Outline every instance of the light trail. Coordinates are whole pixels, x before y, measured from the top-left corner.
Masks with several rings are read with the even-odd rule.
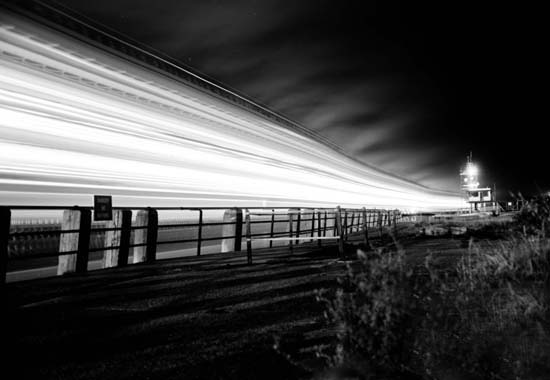
[[[93,194],[113,194],[114,206],[230,206],[234,205],[267,206],[377,207],[422,210],[450,209],[464,207],[464,202],[458,195],[432,190],[362,164],[313,139],[207,93],[127,61],[20,17],[5,13],[0,19],[0,204],[89,205]]]

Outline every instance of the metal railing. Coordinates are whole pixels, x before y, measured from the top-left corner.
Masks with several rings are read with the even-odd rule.
[[[252,249],[263,248],[267,249],[285,245],[292,251],[293,247],[304,242],[322,245],[323,240],[338,244],[342,255],[343,245],[351,234],[362,232],[364,242],[368,244],[368,228],[379,228],[381,234],[384,227],[394,225],[400,221],[401,215],[398,210],[327,208],[299,208],[285,207],[263,208],[259,207],[233,208],[204,207],[200,208],[168,207],[119,207],[113,208],[113,220],[106,222],[97,222],[92,220],[93,207],[0,206],[0,282],[5,283],[7,273],[21,267],[21,262],[37,267],[57,265],[57,274],[87,272],[91,260],[100,261],[100,269],[128,265],[131,257],[133,263],[153,262],[162,257],[200,256],[207,247],[210,253],[240,252],[245,238],[247,253],[247,263],[252,264]],[[61,218],[44,217],[16,218],[14,213],[23,212],[30,213],[58,212],[63,214]],[[158,214],[169,213],[160,219]]]

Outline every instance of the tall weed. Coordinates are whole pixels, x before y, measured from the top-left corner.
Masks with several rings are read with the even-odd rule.
[[[351,367],[365,374],[388,374],[401,372],[405,369],[420,374],[426,378],[444,378],[449,371],[464,378],[491,379],[515,379],[528,378],[539,372],[550,371],[549,305],[550,241],[541,235],[524,236],[495,244],[480,246],[472,244],[454,265],[441,269],[435,268],[433,257],[427,254],[425,264],[415,266],[408,263],[402,249],[393,252],[381,250],[369,254],[359,251],[357,263],[348,265],[347,272],[340,280],[340,286],[332,298],[325,294],[320,297],[327,305],[326,316],[336,329],[336,347],[330,356],[330,366]]]

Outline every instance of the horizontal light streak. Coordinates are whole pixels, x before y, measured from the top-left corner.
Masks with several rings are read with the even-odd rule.
[[[120,60],[116,61],[83,45],[76,56],[60,46],[74,46],[74,42],[44,30],[40,38],[59,41],[58,45],[39,43],[21,31],[37,28],[18,20],[15,28],[0,28],[0,47],[2,51],[0,79],[0,193],[13,203],[19,190],[22,203],[28,203],[30,194],[44,194],[45,202],[66,197],[62,202],[71,206],[85,194],[112,193],[116,206],[140,198],[145,203],[134,206],[156,205],[191,206],[247,201],[249,205],[305,205],[363,207],[390,207],[419,210],[456,208],[465,205],[460,197],[430,190],[356,162],[312,140],[241,109],[177,83],[167,83],[167,79]],[[26,57],[36,63],[30,66],[23,63]],[[22,58],[19,63],[13,60],[16,55]],[[110,62],[102,65],[101,58]],[[41,204],[40,198],[31,203]]]

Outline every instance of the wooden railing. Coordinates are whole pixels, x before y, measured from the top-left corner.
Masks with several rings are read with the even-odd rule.
[[[350,234],[363,231],[365,244],[368,244],[368,229],[390,226],[399,222],[401,215],[397,210],[334,208],[214,208],[210,207],[198,208],[167,207],[153,208],[114,208],[112,222],[93,222],[92,207],[0,206],[0,282],[5,283],[10,267],[23,261],[37,266],[56,265],[58,275],[69,273],[82,273],[87,271],[90,259],[101,260],[101,268],[108,268],[128,265],[131,257],[132,263],[151,262],[157,261],[158,251],[163,252],[172,247],[176,251],[200,256],[206,246],[212,252],[241,252],[243,238],[246,239],[248,263],[252,264],[252,253],[253,243],[257,247],[272,248],[282,243],[291,249],[304,241],[320,245],[325,241],[339,244],[341,254],[344,242]],[[21,212],[30,213],[58,212],[63,214],[56,224],[51,217],[43,218],[48,223],[41,223],[38,217],[27,218],[32,224],[12,214]],[[170,212],[173,217],[162,217],[159,222],[159,214]],[[205,213],[218,215],[205,218]]]

